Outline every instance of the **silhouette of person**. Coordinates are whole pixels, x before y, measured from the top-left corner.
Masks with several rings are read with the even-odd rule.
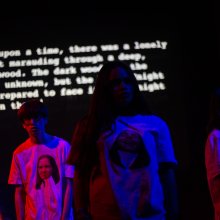
[[[75,165],[74,185],[74,199],[76,215],[76,219],[111,220],[154,220],[177,219],[177,200],[174,169],[177,164],[168,127],[164,120],[155,115],[152,115],[139,89],[137,81],[134,74],[128,65],[120,61],[106,62],[100,70],[97,77],[94,91],[87,114],[78,122],[74,130],[71,149],[68,160],[68,163]]]

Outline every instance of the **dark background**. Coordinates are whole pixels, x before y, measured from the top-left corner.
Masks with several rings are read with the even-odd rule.
[[[206,136],[206,126],[208,118],[208,108],[210,95],[213,89],[219,85],[219,19],[218,6],[211,2],[197,3],[180,2],[174,4],[157,2],[144,4],[138,1],[131,3],[120,1],[106,1],[101,2],[83,1],[72,4],[66,1],[58,2],[43,1],[14,3],[9,1],[1,10],[0,23],[1,30],[0,45],[1,50],[6,49],[24,48],[41,45],[67,45],[73,41],[90,42],[98,42],[104,39],[110,42],[125,40],[140,39],[153,40],[163,38],[168,39],[169,47],[167,58],[161,59],[169,73],[167,84],[169,89],[166,94],[146,95],[156,113],[165,119],[170,127],[177,159],[179,163],[177,174],[181,219],[186,220],[202,219],[207,220],[212,218],[212,206],[207,186],[204,163],[204,147]],[[16,117],[16,113],[10,110],[6,112],[0,112],[1,125],[0,154],[0,201],[3,206],[3,210],[9,218],[14,219],[13,188],[6,184],[13,150],[27,137]],[[48,132],[70,140],[75,122],[85,111],[88,101],[87,97],[79,98],[69,98],[53,100],[46,100],[50,113]]]

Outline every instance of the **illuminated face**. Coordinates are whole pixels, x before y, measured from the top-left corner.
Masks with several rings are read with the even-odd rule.
[[[37,137],[41,135],[45,132],[45,128],[47,121],[47,119],[43,117],[35,117],[37,118],[24,119],[23,124],[24,129],[26,130],[29,135],[29,137]]]
[[[41,179],[48,179],[52,174],[52,167],[50,163],[50,160],[46,157],[44,157],[40,159],[38,163],[38,173]]]
[[[132,81],[128,74],[126,70],[120,67],[116,67],[118,68],[113,69],[110,74],[109,79],[113,96],[113,100],[117,105],[121,107],[125,107],[129,105],[132,102],[134,94],[133,89]]]

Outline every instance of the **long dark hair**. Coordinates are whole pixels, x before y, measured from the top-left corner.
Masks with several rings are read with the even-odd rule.
[[[208,133],[210,132],[214,129],[220,129],[220,88],[216,88],[213,93],[210,100],[209,112],[209,116],[207,129]]]
[[[94,92],[92,96],[88,111],[85,117],[79,121],[75,129],[72,141],[72,146],[70,154],[68,159],[68,163],[74,164],[83,171],[91,169],[98,161],[98,154],[96,146],[97,141],[100,133],[108,129],[111,129],[111,126],[114,120],[117,116],[117,110],[112,100],[112,96],[111,91],[109,85],[109,76],[113,69],[119,67],[125,69],[129,76],[134,90],[134,98],[128,110],[130,114],[149,114],[151,113],[148,106],[143,97],[134,74],[130,67],[126,63],[119,61],[112,61],[104,64],[100,70],[97,76]]]
[[[56,184],[59,182],[60,178],[59,171],[55,160],[52,156],[48,155],[42,155],[38,158],[37,169],[37,174],[36,185],[36,189],[40,189],[41,184],[44,183],[44,180],[40,178],[40,176],[38,170],[39,163],[42,158],[47,158],[49,160],[52,167],[52,173],[51,175],[53,179]]]

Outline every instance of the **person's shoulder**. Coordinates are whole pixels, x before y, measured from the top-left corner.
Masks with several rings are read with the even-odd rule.
[[[220,130],[218,129],[214,129],[209,133],[208,137],[211,138],[215,137],[216,138],[220,138]]]
[[[56,143],[56,148],[61,154],[68,155],[68,154],[70,151],[71,150],[71,146],[69,142],[68,141],[61,137],[54,136],[54,140]]]
[[[214,147],[219,146],[220,142],[220,130],[218,129],[212,129],[214,130],[210,131],[206,139],[205,145],[207,149],[211,147],[211,148]]]
[[[155,114],[151,114],[149,115],[141,116],[143,117],[142,121],[146,123],[147,125],[155,128],[165,130],[163,129],[167,130],[168,129],[168,125],[167,123],[162,117]]]
[[[14,150],[14,154],[19,154],[26,150],[27,150],[33,147],[33,145],[32,145],[30,140],[28,139],[26,140],[22,143]]]
[[[164,119],[161,117],[157,115],[153,114],[148,114],[150,115],[144,115],[140,116],[142,117],[146,120],[153,123],[165,123]]]
[[[55,136],[53,136],[54,141],[56,141],[62,146],[68,146],[69,148],[70,144],[68,141],[61,137]]]

